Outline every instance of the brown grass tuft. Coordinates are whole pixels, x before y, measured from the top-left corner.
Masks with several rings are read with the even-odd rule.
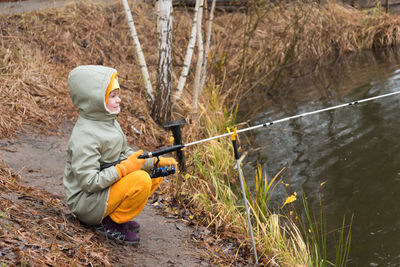
[[[1,164],[0,169],[0,252],[2,264],[25,266],[26,265],[41,266],[46,265],[71,266],[94,265],[111,266],[107,257],[108,249],[99,245],[99,241],[94,233],[85,228],[71,215],[66,206],[58,197],[39,189],[19,185],[17,176]]]

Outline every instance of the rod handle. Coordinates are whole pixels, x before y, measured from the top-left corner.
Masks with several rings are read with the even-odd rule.
[[[144,153],[137,158],[144,159],[153,157],[157,157],[161,155],[176,151],[178,151],[184,148],[186,146],[182,144],[178,145],[176,145],[167,147],[153,152]]]
[[[237,127],[235,127],[233,132],[230,136],[231,138],[234,151],[235,160],[238,160],[240,157],[238,150],[238,146],[236,137],[237,135]],[[230,130],[228,127],[228,132],[230,132]]]
[[[235,160],[238,160],[240,157],[238,150],[237,140],[232,140],[233,147],[234,151]]]

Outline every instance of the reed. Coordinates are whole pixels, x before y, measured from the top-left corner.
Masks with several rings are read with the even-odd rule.
[[[255,183],[252,191],[246,184],[246,195],[252,209],[253,221],[255,225],[256,235],[258,242],[258,249],[260,249],[263,255],[269,255],[268,260],[275,259],[279,266],[310,266],[314,264],[313,260],[310,256],[310,251],[309,244],[304,240],[296,223],[292,220],[290,216],[284,216],[282,210],[272,212],[270,207],[270,198],[276,186],[282,183],[282,179],[279,179],[284,169],[277,173],[269,182],[266,175],[262,175],[262,170],[259,165],[255,172]],[[286,200],[283,205],[289,204],[293,201]]]
[[[302,201],[304,209],[305,219],[304,221],[300,221],[300,225],[306,242],[310,247],[310,255],[316,266],[346,266],[348,261],[350,251],[352,218],[351,219],[348,226],[344,215],[342,225],[336,230],[329,233],[331,234],[338,233],[338,238],[336,241],[336,252],[334,261],[329,259],[328,260],[327,240],[326,218],[322,212],[322,208],[320,206],[319,217],[315,217],[312,211],[310,210],[307,202],[305,193],[303,191],[302,196]]]

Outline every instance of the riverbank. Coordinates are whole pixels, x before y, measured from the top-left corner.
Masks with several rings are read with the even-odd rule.
[[[119,71],[124,99],[119,120],[130,143],[148,150],[167,146],[169,134],[153,122],[145,99],[146,92],[141,85],[140,72],[134,60],[134,54],[122,7],[119,2],[107,6],[91,3],[73,4],[61,9],[11,15],[0,17],[0,32],[3,40],[0,49],[1,90],[4,96],[0,100],[0,138],[12,137],[21,132],[27,123],[33,125],[36,130],[49,134],[56,133],[61,125],[74,122],[78,114],[69,98],[66,82],[69,71],[79,64],[102,64],[115,67]],[[279,94],[292,75],[299,75],[299,66],[325,64],[330,56],[342,56],[355,51],[398,45],[396,31],[400,24],[397,17],[388,15],[376,10],[365,12],[334,5],[322,6],[306,3],[289,5],[255,6],[249,10],[250,18],[243,13],[218,13],[215,21],[213,43],[211,49],[208,85],[203,94],[198,116],[192,116],[190,84],[186,88],[183,103],[178,106],[174,113],[175,118],[185,117],[190,124],[184,127],[185,143],[225,132],[227,127],[235,124],[235,108],[248,90],[265,90],[265,95]],[[237,178],[229,140],[187,150],[189,173],[179,178],[184,182],[177,187],[176,180],[166,181],[164,189],[166,203],[176,208],[178,204],[182,211],[176,210],[178,214],[186,215],[192,225],[208,227],[208,235],[215,237],[212,241],[215,247],[210,247],[211,255],[222,255],[221,250],[215,250],[223,239],[243,258],[249,258],[252,252],[241,207],[237,206],[238,197],[231,190],[230,183],[234,183]],[[283,266],[310,265],[309,248],[295,228],[289,235],[292,239],[280,235],[283,230],[280,215],[265,213],[268,224],[261,220],[256,225],[257,241],[261,262]],[[136,26],[152,79],[156,77],[156,33],[154,9],[149,5],[135,0],[133,11]],[[174,42],[173,61],[175,66],[182,66],[192,16],[185,11],[179,9],[174,15]],[[223,265],[232,265],[236,260],[235,256],[229,260],[216,258]],[[174,77],[179,76],[180,67],[174,69]],[[189,84],[194,80],[191,73],[188,78]],[[141,134],[137,134],[135,128],[140,130]]]
[[[17,139],[9,140],[0,139],[0,158],[4,161],[0,165],[0,206],[0,263],[4,266],[22,265],[37,266],[49,265],[68,266],[132,266],[133,262],[135,266],[210,266],[212,261],[203,255],[208,255],[208,251],[201,247],[201,241],[191,239],[192,235],[203,236],[202,232],[191,227],[181,219],[165,211],[156,198],[150,201],[139,216],[134,219],[141,225],[140,233],[141,239],[140,246],[132,246],[120,244],[98,235],[94,229],[80,224],[67,207],[64,198],[64,189],[62,185],[62,174],[65,163],[65,145],[69,135],[46,136],[30,132],[24,135],[19,135]]]

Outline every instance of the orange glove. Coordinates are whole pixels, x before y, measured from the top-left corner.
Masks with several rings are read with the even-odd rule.
[[[178,166],[177,166],[178,164],[176,160],[174,158],[170,157],[167,158],[159,157],[159,161],[160,160],[158,164],[158,167],[170,166],[172,165],[174,166],[176,170],[178,170]],[[157,159],[156,157],[154,160],[154,164],[157,160]]]
[[[136,171],[141,169],[145,161],[145,159],[138,159],[138,158],[142,153],[143,155],[143,150],[140,150],[129,156],[126,160],[120,162],[119,164],[115,165],[115,169],[116,168],[120,178],[121,178],[132,172]]]

